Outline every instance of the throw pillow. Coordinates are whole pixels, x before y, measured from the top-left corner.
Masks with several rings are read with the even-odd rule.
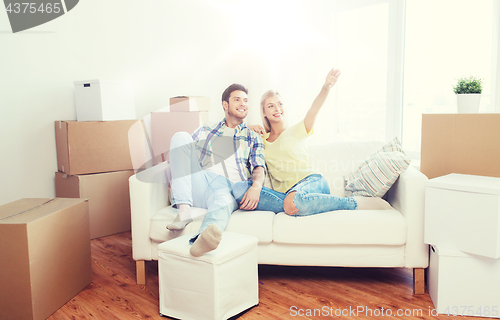
[[[354,196],[383,197],[398,178],[400,174],[404,172],[408,167],[411,161],[404,152],[399,141],[396,137],[371,156],[365,161],[354,171],[345,176],[344,175],[346,196]]]

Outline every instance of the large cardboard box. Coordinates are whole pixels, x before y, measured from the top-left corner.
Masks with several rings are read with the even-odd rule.
[[[459,251],[437,246],[432,246],[431,248],[427,282],[429,294],[438,313],[443,314],[467,316],[475,316],[500,318],[500,259],[495,259],[469,254]]]
[[[210,103],[210,98],[206,97],[194,96],[179,96],[170,98],[170,112],[181,112],[204,111],[210,111],[211,108]]]
[[[129,120],[136,119],[134,96],[134,89],[132,83],[121,81],[97,80],[89,80],[85,81],[75,81],[75,99],[77,118],[78,121],[100,121],[123,120]]]
[[[89,122],[67,121],[56,121],[55,124],[58,170],[71,175],[106,172],[128,170],[134,169],[133,166],[129,146],[129,139],[141,141],[144,140],[142,136],[133,137],[142,133],[140,130],[130,130],[137,120],[124,120],[122,121]],[[129,136],[129,131],[133,135]]]
[[[57,198],[53,199],[24,199],[0,206],[0,318],[12,320],[46,319],[92,282],[91,256],[89,230],[88,203],[83,199],[70,199]]]
[[[56,190],[56,196],[68,198],[84,198],[89,199],[90,237],[92,239],[106,236],[131,230],[131,214],[128,178],[135,173],[131,170],[123,171],[94,174],[70,176],[60,172],[55,172]]]
[[[153,112],[151,115],[151,132],[154,157],[156,161],[155,164],[167,160],[168,152],[170,149],[170,141],[173,135],[177,132],[183,131],[185,132],[192,133],[200,126],[208,121],[208,112]]]
[[[420,170],[430,179],[452,173],[457,173],[486,176],[500,177],[500,114],[423,114],[422,120],[421,163]]]
[[[425,197],[424,242],[430,244],[493,258],[500,258],[500,178],[458,174],[451,174],[428,180],[426,184]]]

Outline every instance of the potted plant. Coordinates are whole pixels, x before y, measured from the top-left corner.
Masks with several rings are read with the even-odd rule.
[[[454,91],[457,95],[457,107],[458,113],[477,113],[479,108],[480,101],[482,89],[482,79],[478,79],[472,76],[467,78],[460,78],[457,82],[456,86],[454,87]]]

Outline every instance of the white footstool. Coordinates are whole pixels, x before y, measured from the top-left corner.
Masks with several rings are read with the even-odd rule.
[[[257,248],[258,238],[251,236],[229,232],[223,232],[222,239],[217,249],[198,257],[192,256],[189,251],[191,246],[188,241],[194,235],[186,235],[164,242],[158,246],[159,266],[159,282],[160,314],[180,319],[212,319],[216,320],[229,318],[245,310],[258,304],[258,287]]]

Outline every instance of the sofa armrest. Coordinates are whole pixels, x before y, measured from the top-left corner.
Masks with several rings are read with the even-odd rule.
[[[428,245],[424,243],[424,219],[425,183],[428,179],[425,175],[413,167],[410,166],[399,178],[395,184],[391,188],[388,193],[388,202],[405,217],[407,226],[407,239],[405,247],[405,267],[410,268],[426,268],[428,265]]]
[[[168,184],[169,176],[169,165],[166,161],[153,167],[149,168],[134,175],[129,178],[131,213],[132,251],[134,260],[152,260],[152,255],[151,250],[152,246],[152,242],[150,238],[150,225],[152,216],[161,209],[170,205]]]

